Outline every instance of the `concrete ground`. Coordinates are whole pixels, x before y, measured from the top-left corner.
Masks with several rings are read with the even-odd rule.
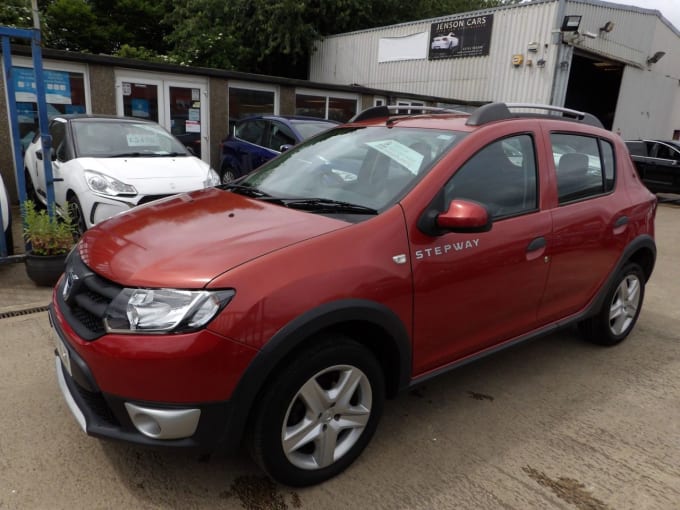
[[[680,228],[680,206],[668,203],[660,205],[657,218],[658,257],[656,270],[646,289],[645,304],[635,331],[621,346],[604,349],[582,342],[571,329],[501,353],[438,378],[415,391],[388,402],[375,438],[358,461],[344,474],[320,486],[296,491],[273,484],[263,477],[244,453],[230,458],[197,458],[176,453],[150,451],[121,444],[104,442],[85,436],[67,409],[56,385],[53,345],[45,311],[19,315],[15,311],[46,306],[51,291],[37,288],[26,279],[22,264],[0,265],[0,403],[0,509],[181,509],[432,509],[680,509]]]

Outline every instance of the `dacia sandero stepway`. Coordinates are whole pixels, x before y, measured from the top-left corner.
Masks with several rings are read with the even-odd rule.
[[[274,479],[294,487],[315,484],[342,472],[359,456],[376,430],[386,398],[469,361],[569,325],[576,325],[588,340],[608,347],[624,340],[634,328],[655,261],[654,223],[657,201],[640,181],[623,141],[591,115],[558,107],[491,103],[469,113],[437,110],[376,107],[281,154],[254,172],[234,182],[153,202],[107,220],[87,231],[69,257],[65,273],[56,287],[49,313],[56,340],[56,367],[59,385],[73,415],[88,435],[145,445],[229,452],[245,441],[258,464]]]

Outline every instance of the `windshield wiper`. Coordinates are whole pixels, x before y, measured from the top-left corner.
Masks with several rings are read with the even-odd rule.
[[[219,186],[219,188],[255,198],[264,199],[269,199],[274,197],[262,191],[255,187],[231,183]]]
[[[325,198],[288,198],[272,197],[268,200],[278,202],[287,207],[325,213],[342,213],[363,214],[378,215],[378,210],[361,205]]]

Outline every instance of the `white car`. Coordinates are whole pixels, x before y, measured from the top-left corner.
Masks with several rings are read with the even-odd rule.
[[[431,44],[431,50],[447,50],[451,51],[459,45],[459,39],[452,33],[448,33],[450,34],[434,37]]]
[[[5,240],[5,246],[6,252],[0,251],[0,256],[13,255],[13,244],[12,229],[11,214],[9,198],[9,194],[5,186],[1,174],[0,176],[0,208],[2,219],[2,234]]]
[[[51,155],[55,202],[59,215],[71,214],[81,233],[99,222],[144,203],[175,194],[218,185],[220,177],[209,165],[194,156],[175,138],[155,122],[133,118],[93,115],[65,115],[52,118],[49,128],[52,141]],[[28,197],[46,204],[47,192],[41,139],[37,134],[25,152],[25,166],[27,193]]]

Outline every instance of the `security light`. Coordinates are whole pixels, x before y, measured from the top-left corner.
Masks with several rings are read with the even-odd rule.
[[[566,32],[577,32],[580,25],[581,20],[582,16],[578,15],[566,15],[563,19],[562,28],[561,26],[561,31]]]
[[[656,53],[647,59],[647,64],[649,65],[657,63],[665,54],[665,52],[663,51],[657,51]]]
[[[603,26],[599,28],[599,31],[608,33],[612,31],[615,25],[615,23],[611,21],[607,21]]]

